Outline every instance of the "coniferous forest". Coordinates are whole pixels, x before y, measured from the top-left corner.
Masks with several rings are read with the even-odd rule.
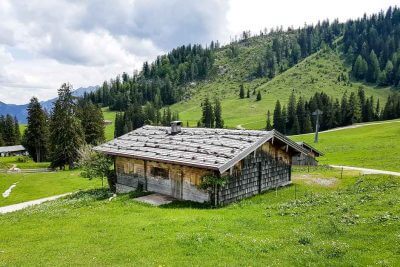
[[[339,76],[338,81],[344,81],[348,83],[352,80],[361,81],[378,86],[391,86],[396,89],[399,85],[400,73],[400,10],[395,7],[382,12],[343,23],[324,21],[297,29],[289,28],[285,31],[281,28],[261,31],[259,36],[268,37],[270,42],[260,53],[253,72],[247,79],[272,78],[284,72],[309,56],[323,49],[333,49],[340,51],[350,67],[350,71]],[[181,46],[164,55],[158,57],[153,63],[145,62],[140,72],[129,74],[125,73],[104,83],[96,92],[86,94],[84,98],[94,103],[118,112],[114,131],[117,136],[137,128],[145,124],[168,125],[170,121],[178,119],[178,114],[171,111],[168,106],[190,97],[190,87],[195,84],[218,76],[218,70],[214,65],[215,52],[222,49],[218,42],[212,42],[209,46],[193,45]],[[302,133],[311,131],[315,122],[311,111],[317,108],[323,110],[321,130],[361,122],[399,117],[397,93],[390,95],[384,105],[380,106],[379,100],[364,96],[365,92],[361,88],[358,93],[345,93],[341,99],[333,99],[321,92],[309,99],[291,97],[285,108],[278,102],[274,112],[269,112],[269,123],[284,133]],[[203,98],[202,115],[197,126],[218,127],[212,120],[212,108],[207,108],[209,100]],[[234,58],[238,56],[238,45],[246,42],[252,37],[250,32],[243,32],[240,38],[227,45],[230,57]],[[250,91],[240,85],[239,98],[250,98]],[[260,91],[253,92],[259,102],[262,97]],[[221,103],[218,107],[222,114]],[[285,116],[286,123],[281,122]]]
[[[11,146],[20,144],[21,140],[19,125],[17,118],[14,117],[9,114],[5,115],[7,116],[0,116],[0,146]]]

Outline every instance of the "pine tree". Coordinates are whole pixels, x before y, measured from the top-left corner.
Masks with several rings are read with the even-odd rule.
[[[244,85],[242,84],[240,84],[239,95],[240,98],[243,99],[245,95],[244,89]]]
[[[16,135],[14,118],[9,114],[7,114],[5,118],[4,125],[3,135],[4,141],[6,146],[12,146],[16,144],[17,143],[17,139]]]
[[[292,90],[292,92],[289,98],[287,109],[287,118],[288,116],[287,125],[287,130],[291,133],[292,133],[292,129],[294,124],[294,122],[296,115],[296,98],[294,92],[294,90]]]
[[[286,106],[283,106],[282,111],[282,123],[283,127],[282,132],[283,134],[287,134],[287,110]]]
[[[304,122],[304,124],[303,129],[304,133],[309,133],[313,131],[312,125],[311,116],[309,112],[308,111]]]
[[[215,122],[215,128],[223,128],[224,126],[224,122],[222,118],[222,109],[220,101],[216,97],[215,102],[214,110]],[[248,93],[250,92],[248,91],[247,91]]]
[[[271,115],[269,109],[267,112],[266,128],[266,130],[270,131],[271,130],[273,129],[271,122]]]
[[[71,86],[68,84],[63,84],[58,91],[58,98],[54,105],[51,115],[50,126],[50,137],[51,159],[51,167],[64,169],[65,165],[69,165],[69,169],[74,168],[74,163],[78,157],[78,151],[84,143],[84,135],[81,124],[76,115],[76,107],[71,92]]]
[[[49,135],[48,120],[47,115],[36,97],[32,97],[28,105],[27,110],[28,113],[27,118],[27,127],[24,133],[23,140],[23,144],[35,162],[41,162],[47,160],[48,156]]]
[[[283,119],[282,114],[282,110],[281,105],[279,100],[277,100],[275,105],[273,117],[273,128],[280,132],[283,132],[284,128],[285,128]]]
[[[262,98],[261,93],[262,92],[258,91],[256,99],[256,101],[260,101]]]
[[[372,82],[376,82],[380,74],[380,70],[379,63],[378,59],[374,51],[375,50],[372,50],[369,56],[368,69],[367,81]]]
[[[17,144],[21,144],[21,134],[18,120],[15,116],[14,118],[14,124],[15,138],[15,142],[16,146]]]
[[[209,97],[206,97],[203,102],[202,105],[202,118],[201,120],[204,127],[209,128],[214,128],[215,117],[212,106],[208,98]]]
[[[291,130],[291,134],[295,135],[300,134],[300,127],[297,115],[296,114],[294,120],[293,125]]]
[[[104,133],[105,129],[104,120],[103,114],[100,107],[97,106],[90,102],[83,100],[83,103],[80,103],[77,114],[81,122],[81,123],[85,138],[85,142],[90,145],[97,145],[105,141],[105,137]]]
[[[250,91],[248,87],[246,97],[249,98],[250,98]]]
[[[349,112],[347,117],[350,119],[350,123],[353,124],[361,121],[362,114],[361,113],[361,106],[359,100],[359,99],[355,93],[353,91],[350,95],[349,100]]]
[[[361,55],[358,55],[352,70],[354,76],[358,79],[364,79],[367,73],[368,67],[368,66],[367,62],[363,59]]]

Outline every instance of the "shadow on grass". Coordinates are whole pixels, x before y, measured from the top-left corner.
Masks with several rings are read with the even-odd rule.
[[[171,203],[159,206],[160,208],[171,209],[183,209],[187,208],[188,209],[214,209],[214,207],[209,203],[201,203],[190,201],[183,201],[178,200],[171,202]]]
[[[68,196],[66,196],[66,199],[74,200],[81,199],[91,199],[97,201],[99,201],[107,199],[113,195],[113,194],[109,189],[103,188],[99,188],[97,189],[93,189],[82,191],[80,191]]]

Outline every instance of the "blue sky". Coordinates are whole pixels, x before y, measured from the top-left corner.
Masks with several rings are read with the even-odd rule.
[[[290,0],[271,1],[251,0],[205,0],[199,1],[177,0],[115,0],[111,1],[91,0],[84,1],[74,0],[17,0],[0,0],[0,102],[24,104],[34,95],[44,100],[54,97],[59,86],[64,82],[70,82],[75,88],[96,85],[125,71],[130,73],[139,68],[145,60],[150,60],[176,46],[189,43],[208,43],[212,40],[218,40],[222,43],[226,43],[244,30],[255,32],[265,28],[280,26],[301,26],[305,23],[311,24],[326,18],[332,19],[337,18],[342,21],[360,16],[364,13],[372,13],[396,4],[396,1],[388,0],[355,1],[339,0],[335,1],[307,0],[300,1]]]

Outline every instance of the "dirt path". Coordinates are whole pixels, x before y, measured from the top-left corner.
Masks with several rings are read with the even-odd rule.
[[[336,128],[320,132],[330,132],[342,130],[349,129],[357,128],[367,126],[374,125],[385,124],[396,123],[400,123],[400,121],[382,121],[384,122],[367,123],[351,125],[349,126]]]
[[[45,202],[55,200],[57,199],[71,194],[72,193],[65,193],[67,194],[63,194],[49,197],[35,200],[24,202],[12,205],[1,207],[0,208],[0,214],[3,214],[13,212],[24,209],[28,207],[41,204]]]
[[[362,172],[364,174],[383,174],[387,175],[400,176],[400,172],[396,172],[381,170],[372,169],[364,168],[349,166],[334,165],[330,165],[330,167],[347,170],[354,170]]]

